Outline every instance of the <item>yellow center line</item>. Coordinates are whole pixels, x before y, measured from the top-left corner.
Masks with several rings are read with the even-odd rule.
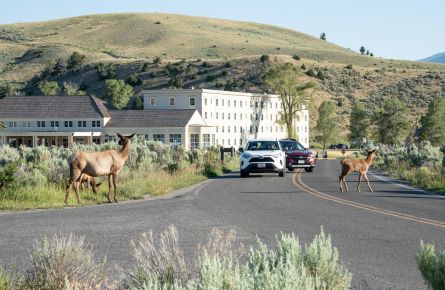
[[[350,206],[366,210],[383,214],[408,220],[420,223],[425,224],[436,226],[445,229],[445,222],[424,218],[402,213],[389,210],[383,209],[368,205],[344,199],[332,196],[319,191],[305,184],[301,179],[301,173],[296,173],[292,179],[294,185],[300,188],[304,191],[310,194],[318,197],[323,199]]]

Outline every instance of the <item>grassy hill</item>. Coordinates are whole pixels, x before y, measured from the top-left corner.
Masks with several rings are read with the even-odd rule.
[[[442,53],[438,53],[426,58],[421,60],[421,61],[437,63],[445,64],[445,52],[440,52]]]
[[[410,106],[413,120],[419,117],[430,100],[437,97],[445,97],[445,65],[432,63],[386,59],[361,55],[350,50],[299,32],[274,26],[255,23],[157,13],[145,14],[109,14],[84,16],[37,23],[21,23],[0,26],[0,84],[6,82],[29,94],[38,94],[37,85],[44,79],[55,80],[61,85],[65,82],[71,82],[81,86],[88,93],[104,97],[103,89],[104,81],[99,78],[96,69],[98,63],[114,63],[116,70],[116,78],[126,80],[130,74],[137,74],[143,82],[134,87],[137,95],[142,89],[172,87],[198,87],[255,92],[267,91],[263,81],[264,72],[276,62],[290,62],[302,68],[302,72],[322,72],[323,78],[302,74],[302,79],[318,81],[321,90],[313,93],[315,107],[326,99],[332,99],[337,103],[344,133],[347,126],[351,100],[362,99],[370,108],[380,105],[383,99],[393,97],[400,98]],[[66,60],[74,51],[86,56],[86,65],[81,69],[54,74],[54,66],[58,59]],[[269,55],[271,60],[264,62],[260,61],[260,55]],[[154,58],[160,58],[160,63],[153,63]],[[315,109],[311,121],[316,122]],[[296,54],[301,59],[292,59]]]

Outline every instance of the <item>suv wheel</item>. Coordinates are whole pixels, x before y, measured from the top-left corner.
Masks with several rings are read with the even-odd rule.
[[[308,172],[313,172],[314,168],[315,167],[308,167],[310,168],[305,168],[305,171]]]
[[[245,178],[249,176],[249,173],[247,172],[240,172],[240,176],[241,178]]]
[[[283,170],[279,172],[279,177],[284,177],[285,173],[285,172],[284,168]]]

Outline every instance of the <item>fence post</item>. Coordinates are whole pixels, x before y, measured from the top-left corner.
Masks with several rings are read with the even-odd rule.
[[[220,147],[220,155],[221,163],[224,163],[224,147]]]

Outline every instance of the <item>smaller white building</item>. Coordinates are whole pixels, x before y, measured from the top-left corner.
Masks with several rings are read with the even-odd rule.
[[[228,147],[241,147],[248,139],[257,138],[276,138],[280,139],[288,137],[285,125],[279,123],[281,110],[281,101],[278,95],[244,93],[240,92],[202,89],[163,89],[159,90],[143,90],[144,110],[164,110],[195,109],[200,113],[207,125],[215,127],[215,143],[221,146]],[[309,111],[302,105],[302,109],[299,113],[295,121],[295,128],[298,141],[306,147],[309,147]]]

